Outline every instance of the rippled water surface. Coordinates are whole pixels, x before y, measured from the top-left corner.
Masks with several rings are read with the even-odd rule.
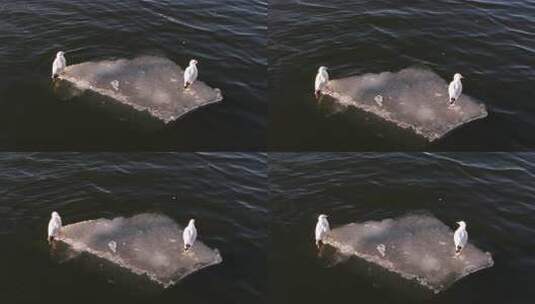
[[[269,212],[267,204],[267,156],[263,154],[240,154],[236,153],[204,154],[100,154],[0,154],[0,256],[2,303],[242,303],[264,303],[267,273],[265,251],[267,245]],[[184,226],[190,217],[195,217],[200,240],[208,246],[219,249],[223,258],[223,263],[192,274],[176,285],[165,290],[149,288],[147,283],[115,279],[109,268],[99,263],[85,264],[76,259],[60,263],[51,257],[46,239],[46,229],[52,209],[62,214],[64,224],[102,217],[111,218],[149,212],[162,213]]]
[[[315,0],[274,0],[270,2],[269,23],[269,75],[271,99],[270,132],[270,146],[275,149],[344,150],[466,150],[515,150],[535,147],[535,137],[532,131],[535,119],[534,91],[535,72],[533,65],[535,54],[535,1],[484,0],[412,1],[378,0],[325,1]],[[328,65],[332,78],[387,71],[396,71],[409,66],[424,66],[430,68],[449,81],[455,72],[464,74],[464,92],[484,102],[489,110],[489,117],[457,129],[441,140],[431,144],[376,117],[353,109],[344,109],[328,98],[324,98],[318,104],[313,97],[313,82],[316,71],[319,65]]]
[[[142,0],[105,1],[0,0],[0,138],[4,149],[105,150],[144,150],[153,149],[208,150],[261,149],[265,144],[265,130],[267,122],[266,35],[267,2],[262,0],[179,0],[152,1]],[[164,56],[184,67],[191,57],[199,60],[200,80],[223,90],[224,102],[195,111],[167,126],[145,115],[127,108],[85,96],[62,101],[53,93],[50,79],[51,65],[57,50],[66,50],[68,63],[118,58],[130,58],[141,55]]]
[[[273,209],[270,259],[270,295],[273,303],[508,303],[531,303],[535,295],[531,284],[535,279],[535,178],[535,154],[368,154],[311,153],[307,154],[270,154],[270,205]],[[491,252],[495,263],[493,267],[468,276],[438,295],[426,293],[419,289],[404,285],[401,279],[393,280],[385,273],[362,261],[352,260],[333,265],[320,260],[313,239],[313,231],[318,214],[326,213],[333,228],[348,223],[383,219],[419,212],[430,213],[452,228],[456,228],[455,222],[462,219],[467,222],[470,241],[482,250]]]

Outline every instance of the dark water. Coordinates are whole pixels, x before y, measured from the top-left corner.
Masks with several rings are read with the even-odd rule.
[[[271,303],[532,303],[535,296],[532,285],[535,278],[535,165],[535,154],[480,154],[476,153],[454,154],[358,154],[311,153],[307,154],[270,154],[270,205],[273,209],[273,216],[269,265]],[[422,293],[418,290],[393,286],[381,277],[376,268],[350,261],[329,268],[318,259],[313,239],[313,231],[318,214],[324,213],[330,216],[331,227],[352,222],[383,219],[418,212],[429,212],[454,229],[459,218],[466,221],[471,242],[483,250],[492,252],[495,263],[494,267],[473,274],[457,282],[449,289],[437,295]]]
[[[267,122],[267,58],[265,46],[267,42],[267,2],[262,0],[171,0],[159,1],[139,0],[105,1],[0,0],[0,148],[14,150],[152,150],[258,150],[265,146],[265,130]],[[200,79],[223,91],[224,102],[197,110],[167,126],[144,114],[97,99],[82,97],[63,101],[53,94],[50,81],[51,65],[57,50],[71,51],[66,55],[69,64],[114,58],[130,58],[140,55],[156,55],[166,57],[184,67],[191,57],[199,60]]]
[[[335,151],[450,150],[509,150],[532,149],[535,145],[533,131],[535,118],[534,89],[535,72],[533,65],[535,54],[535,1],[529,0],[450,0],[446,1],[344,0],[272,0],[270,4],[269,19],[269,39],[270,125],[269,145],[274,149]],[[371,115],[352,109],[343,110],[327,97],[318,104],[313,97],[313,81],[319,65],[328,65],[332,78],[386,71],[396,71],[409,66],[427,66],[449,81],[456,71],[464,75],[464,92],[483,101],[489,109],[489,117],[460,128],[438,142],[429,144],[407,131],[403,131]]]
[[[224,303],[263,303],[267,275],[265,250],[268,238],[269,209],[267,205],[267,156],[263,154],[220,153],[215,154],[0,154],[0,261],[2,294],[1,303]],[[195,217],[200,240],[209,246],[220,249],[224,263],[197,272],[165,291],[147,290],[140,284],[132,289],[127,282],[116,282],[108,279],[105,268],[89,271],[76,262],[57,263],[50,255],[46,237],[46,227],[52,210],[59,210],[65,224],[100,217],[126,216],[148,212],[162,213],[183,224],[191,217]]]

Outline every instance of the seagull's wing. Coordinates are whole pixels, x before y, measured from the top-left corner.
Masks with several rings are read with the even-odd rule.
[[[320,91],[328,81],[328,74],[327,76],[325,72],[318,72],[317,76],[316,74],[315,85],[315,89],[316,91]]]
[[[53,235],[54,227],[53,219],[52,218],[49,222],[48,227],[48,235],[49,237]]]
[[[195,227],[192,227],[191,239],[191,243],[189,244],[194,245],[192,244],[196,241],[197,235],[197,231]]]
[[[318,72],[317,76],[316,74],[315,83],[315,91],[319,91],[321,87],[321,81],[322,83],[321,74]]]
[[[459,228],[455,231],[454,236],[454,242],[456,247],[460,246],[463,247],[466,245],[468,236],[466,230],[462,229],[463,228]]]
[[[323,238],[324,234],[328,232],[330,230],[329,225],[330,224],[326,221],[318,221],[317,225],[316,226],[315,234],[316,240],[320,240]]]
[[[454,88],[454,81],[452,81],[449,85],[448,91],[450,99],[453,98],[454,98],[455,89]]]
[[[59,69],[59,65],[58,58],[56,58],[53,63],[52,70],[52,75],[54,75],[58,73]]]
[[[468,239],[468,234],[466,230],[463,230],[463,234],[462,232],[460,242],[462,247],[465,247],[467,243]]]
[[[460,96],[462,92],[462,86],[461,82],[457,81],[452,81],[449,86],[448,90],[450,98],[458,99]]]
[[[197,232],[195,227],[191,227],[189,226],[184,230],[183,235],[184,244],[186,244],[193,245],[193,244],[195,241],[197,236]]]
[[[192,83],[196,81],[198,77],[198,70],[196,66],[194,66],[192,70],[193,70],[192,77],[191,75],[192,80],[191,81]]]
[[[460,231],[458,228],[454,233],[454,243],[456,247],[459,246],[460,242]]]
[[[189,225],[183,232],[183,239],[184,245],[189,244],[190,244],[191,234],[189,227]]]
[[[185,84],[189,82],[189,80],[191,77],[191,68],[189,65],[184,72],[184,82]]]
[[[185,70],[184,77],[184,81],[190,83],[190,84],[194,82],[196,80],[198,73],[197,69],[193,66],[187,66],[189,67]]]
[[[462,92],[462,82],[461,84],[460,80],[456,86],[456,93],[457,91],[456,99],[457,99],[461,96]]]
[[[321,240],[321,236],[322,232],[321,222],[318,221],[317,225],[316,223],[315,232],[315,240]]]
[[[55,236],[61,227],[61,222],[59,219],[59,223],[57,218],[52,218],[49,223],[48,228],[48,236]]]

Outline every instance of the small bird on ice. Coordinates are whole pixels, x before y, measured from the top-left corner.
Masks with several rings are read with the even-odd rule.
[[[456,256],[460,255],[462,251],[466,245],[468,240],[468,234],[466,230],[466,224],[464,221],[460,221],[456,223],[459,224],[459,228],[455,231],[454,236],[454,240]]]
[[[65,59],[63,51],[59,51],[58,53],[57,51],[56,57],[53,63],[52,70],[52,79],[56,78],[63,72],[67,65],[66,59]]]
[[[322,89],[325,87],[329,80],[329,76],[327,72],[327,67],[323,66],[320,66],[318,70],[315,81],[315,93],[316,99],[319,99]]]
[[[60,231],[62,227],[62,222],[61,218],[57,212],[53,211],[51,215],[51,218],[48,225],[48,236],[47,238],[48,242],[55,240],[53,239],[59,237]]]
[[[190,219],[188,226],[184,229],[183,234],[184,252],[188,251],[193,245],[197,237],[197,231],[195,225],[195,221],[194,219]]]
[[[327,215],[323,214],[319,215],[317,223],[315,229],[315,238],[316,246],[319,248],[325,234],[329,232],[330,230],[330,226],[328,221],[327,220]]]
[[[455,73],[453,80],[449,85],[448,91],[449,93],[449,99],[450,105],[453,105],[461,95],[462,93],[462,86],[461,79],[465,78],[459,73]]]
[[[196,81],[198,76],[198,70],[196,64],[197,66],[198,61],[194,59],[190,60],[189,65],[184,72],[184,89],[186,89]]]

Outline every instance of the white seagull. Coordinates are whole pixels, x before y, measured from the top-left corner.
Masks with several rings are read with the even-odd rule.
[[[317,223],[315,229],[315,236],[316,246],[319,247],[326,233],[330,231],[330,226],[328,221],[327,220],[327,216],[323,214],[319,215]]]
[[[319,98],[322,90],[325,87],[329,80],[329,76],[327,72],[327,67],[323,66],[319,67],[318,72],[315,79],[315,95],[317,99]]]
[[[61,218],[57,212],[53,211],[51,215],[51,218],[48,225],[48,239],[47,237],[48,242],[55,240],[53,239],[59,237],[60,231],[62,227],[62,222]]]
[[[56,57],[53,63],[52,70],[52,79],[56,78],[57,77],[63,72],[67,65],[66,59],[65,59],[63,51],[59,51],[58,53],[57,51]]]
[[[466,230],[466,224],[464,221],[460,221],[456,223],[459,224],[459,228],[455,231],[454,235],[455,251],[457,256],[461,254],[462,251],[466,245],[468,240],[468,234]]]
[[[194,219],[190,219],[188,226],[184,229],[183,234],[184,251],[186,251],[192,247],[197,237],[197,231],[195,225],[195,221]]]
[[[184,72],[184,88],[186,89],[196,81],[198,76],[198,70],[196,64],[197,66],[198,61],[194,59],[190,60],[189,65]]]
[[[461,96],[462,92],[462,86],[461,79],[465,78],[459,73],[455,73],[453,80],[449,85],[448,91],[449,93],[449,99],[450,105],[453,105],[457,99]]]

